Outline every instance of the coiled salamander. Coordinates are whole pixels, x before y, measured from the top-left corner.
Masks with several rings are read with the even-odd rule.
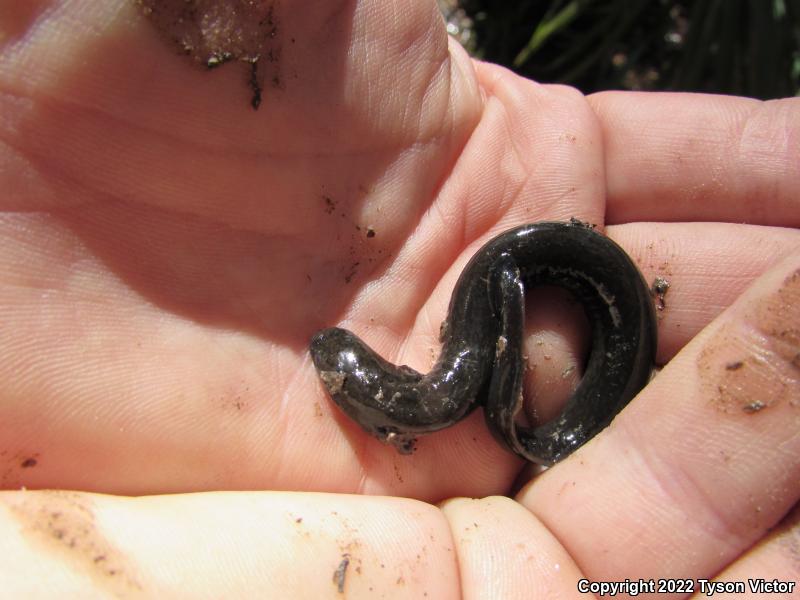
[[[602,430],[648,382],[655,358],[657,335],[655,313],[649,290],[635,264],[615,242],[573,218],[569,223],[542,222],[520,226],[493,238],[475,254],[458,279],[442,329],[440,358],[426,375],[405,366],[395,366],[379,356],[352,332],[339,328],[324,329],[313,336],[310,347],[311,357],[328,392],[339,407],[369,433],[407,453],[413,449],[415,436],[451,426],[482,405],[486,421],[495,438],[507,449],[528,460],[549,466],[564,458]],[[582,305],[592,329],[591,348],[582,380],[557,418],[533,428],[516,423],[523,402],[525,290],[541,285],[554,285],[569,290]]]

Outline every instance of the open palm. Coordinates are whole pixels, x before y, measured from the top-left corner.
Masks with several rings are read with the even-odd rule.
[[[126,494],[252,489],[380,493],[428,500],[507,493],[521,464],[494,444],[478,415],[422,441],[415,456],[400,457],[347,421],[327,399],[308,358],[308,340],[322,326],[342,325],[354,330],[387,358],[425,371],[436,356],[438,331],[455,279],[468,258],[485,240],[519,223],[575,217],[603,225],[630,252],[648,277],[667,274],[675,284],[661,325],[660,358],[664,363],[770,267],[792,271],[783,258],[800,248],[797,224],[798,101],[763,106],[747,100],[609,95],[587,99],[572,89],[527,82],[498,67],[473,62],[447,38],[433,2],[315,2],[275,4],[280,57],[268,66],[260,110],[250,109],[246,66],[238,63],[207,73],[176,54],[132,5],[119,1],[99,3],[65,0],[33,3],[4,25],[0,63],[1,195],[0,328],[0,432],[4,487],[49,487]],[[701,391],[675,390],[689,381],[677,368],[667,370],[585,455],[614,459],[620,447],[647,448],[686,430],[686,457],[729,422],[686,428],[722,411],[696,404]],[[800,496],[796,427],[798,390],[789,386],[782,416],[757,426],[784,440],[765,475],[732,479],[755,490],[767,479],[782,490],[746,533],[725,529],[737,509],[719,519],[732,542],[701,571],[713,574],[774,524]],[[574,460],[546,475],[520,498],[562,541],[582,569],[595,546],[574,541],[589,515],[561,522],[556,501],[567,481],[598,482]],[[562,341],[542,351],[537,376],[575,362],[577,328],[564,324]],[[647,456],[647,472],[672,482],[678,469]],[[668,415],[661,397],[678,394],[675,405],[695,407],[679,418]],[[543,307],[536,319],[558,329],[560,311]],[[683,361],[700,361],[718,351],[711,340]],[[701,500],[681,482],[662,494]],[[640,423],[660,424],[655,440],[636,430]],[[741,151],[722,156],[735,133]],[[627,573],[626,568],[606,564],[595,572]],[[607,486],[623,476],[620,466],[605,477]],[[626,515],[641,528],[645,512]],[[750,399],[721,395],[723,405]],[[622,548],[626,541],[617,535],[608,545]],[[643,556],[640,573],[654,570]]]

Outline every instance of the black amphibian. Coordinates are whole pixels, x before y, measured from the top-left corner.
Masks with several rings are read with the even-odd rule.
[[[486,421],[495,438],[507,449],[532,462],[549,465],[563,459],[603,429],[649,381],[655,357],[657,335],[655,315],[650,292],[635,264],[617,244],[574,218],[569,223],[543,222],[517,227],[494,238],[475,254],[457,281],[442,330],[442,353],[430,372],[424,375],[406,366],[395,366],[380,357],[352,332],[337,327],[319,331],[311,341],[310,352],[321,379],[335,403],[369,433],[405,453],[412,452],[416,436],[451,426],[482,405]],[[558,417],[535,428],[516,423],[523,404],[525,290],[541,285],[554,285],[569,290],[582,305],[592,329],[591,346],[583,378]]]

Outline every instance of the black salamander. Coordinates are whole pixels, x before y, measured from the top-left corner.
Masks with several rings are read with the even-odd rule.
[[[314,335],[310,348],[312,359],[328,392],[339,407],[369,433],[405,453],[412,452],[416,436],[453,425],[479,406],[483,406],[486,421],[495,438],[507,449],[532,462],[549,465],[563,459],[603,429],[649,381],[655,358],[657,335],[655,312],[649,290],[635,264],[615,242],[573,218],[569,223],[543,222],[519,226],[492,239],[475,254],[457,281],[441,334],[442,348],[439,359],[428,374],[387,362],[350,331],[336,327],[323,330]],[[582,380],[558,417],[537,427],[522,426],[517,421],[523,403],[525,290],[542,285],[554,285],[570,291],[583,307],[592,329],[591,348]]]

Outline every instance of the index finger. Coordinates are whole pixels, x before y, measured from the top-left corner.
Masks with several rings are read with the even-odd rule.
[[[642,221],[722,221],[800,227],[800,98],[762,102],[753,99],[699,94],[607,92],[590,96],[588,100],[599,118],[603,133],[607,187],[607,223]]]

